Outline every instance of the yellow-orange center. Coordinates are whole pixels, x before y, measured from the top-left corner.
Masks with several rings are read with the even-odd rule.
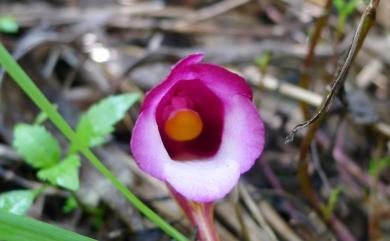
[[[203,123],[201,118],[198,113],[189,109],[183,109],[173,112],[168,118],[164,124],[164,129],[168,137],[176,141],[189,141],[194,139],[198,137],[201,133],[203,129]]]

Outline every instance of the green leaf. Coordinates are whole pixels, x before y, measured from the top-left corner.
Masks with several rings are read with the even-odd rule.
[[[14,130],[14,138],[13,145],[16,150],[26,161],[29,164],[35,168],[44,168],[52,166],[56,164],[60,159],[60,147],[57,140],[42,126],[22,124],[18,124]]]
[[[61,162],[54,166],[44,169],[40,170],[38,173],[38,178],[44,181],[49,181],[51,184],[59,186],[76,192],[79,188],[79,173],[80,159],[78,155],[71,155]]]
[[[342,188],[338,187],[334,189],[333,189],[328,200],[327,207],[326,205],[325,215],[327,219],[331,217],[333,213],[335,206],[342,191]]]
[[[376,178],[380,172],[389,166],[390,166],[390,157],[386,157],[388,158],[378,159],[380,160],[374,160],[370,161],[369,166],[369,173],[371,176]]]
[[[34,200],[36,196],[36,192],[33,190],[17,190],[15,191],[11,191],[0,194],[0,210],[2,210],[18,215],[24,215],[29,209],[33,203]]]
[[[356,9],[358,4],[359,4],[360,0],[352,0],[350,1],[346,4],[344,8],[344,12],[348,15],[349,15]]]
[[[267,51],[255,60],[256,63],[262,71],[266,69],[269,64],[270,61],[272,57],[272,53],[271,51]]]
[[[66,199],[65,204],[63,208],[63,212],[65,213],[69,213],[76,209],[78,206],[78,204],[76,198],[73,196],[71,196]]]
[[[0,17],[0,32],[7,33],[14,33],[18,32],[19,27],[17,23],[13,17],[7,16],[3,16],[5,17]]]
[[[342,12],[344,7],[346,3],[345,4],[345,0],[334,0],[333,3],[335,7],[339,13]]]
[[[0,210],[0,240],[5,241],[96,241],[96,240],[89,238],[67,230],[36,220],[27,217],[14,215]]]
[[[128,94],[125,94],[108,97],[102,100],[98,103],[94,105],[85,113],[81,117],[77,127],[76,132],[79,137],[85,145],[89,147],[93,147],[101,144],[105,142],[105,137],[109,134],[114,131],[114,126],[117,122],[123,118],[127,110],[140,98],[140,94],[136,93],[132,93]],[[81,147],[76,147],[73,145],[70,152],[72,153]]]

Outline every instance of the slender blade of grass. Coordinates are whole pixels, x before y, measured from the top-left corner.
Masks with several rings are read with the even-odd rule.
[[[81,142],[74,131],[39,89],[19,65],[12,57],[2,44],[0,42],[0,64],[19,86],[42,111],[46,113],[48,117],[53,123],[62,133],[65,136],[70,140],[70,142],[80,147],[80,152],[115,186],[130,203],[149,219],[161,228],[163,231],[176,240],[181,241],[187,241],[189,240],[148,207],[119,181],[102,163],[90,149]]]
[[[0,211],[0,240],[9,241],[73,241],[97,241],[95,240],[78,234],[43,222],[26,217],[8,213],[4,211]]]

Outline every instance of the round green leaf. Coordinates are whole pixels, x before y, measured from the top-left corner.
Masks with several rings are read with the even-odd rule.
[[[0,194],[0,210],[2,210],[19,215],[24,215],[28,210],[31,206],[35,198],[36,194],[36,192],[32,190],[14,190],[16,191],[11,191]]]
[[[14,128],[14,138],[13,145],[16,150],[26,161],[29,164],[35,168],[46,168],[55,165],[60,159],[60,147],[57,140],[42,126],[37,125],[19,124]]]
[[[80,159],[78,155],[73,155],[68,157],[64,160],[55,166],[40,170],[38,173],[38,178],[45,181],[49,181],[51,184],[65,188],[76,192],[79,188],[79,173]]]

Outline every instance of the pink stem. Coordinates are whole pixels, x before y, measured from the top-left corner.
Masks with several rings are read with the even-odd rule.
[[[193,226],[197,228],[198,234],[198,239],[201,241],[220,241],[218,233],[215,224],[213,220],[213,212],[214,208],[213,203],[202,203],[191,201],[187,199],[175,190],[174,191],[173,187],[167,184],[169,190],[188,218]]]

